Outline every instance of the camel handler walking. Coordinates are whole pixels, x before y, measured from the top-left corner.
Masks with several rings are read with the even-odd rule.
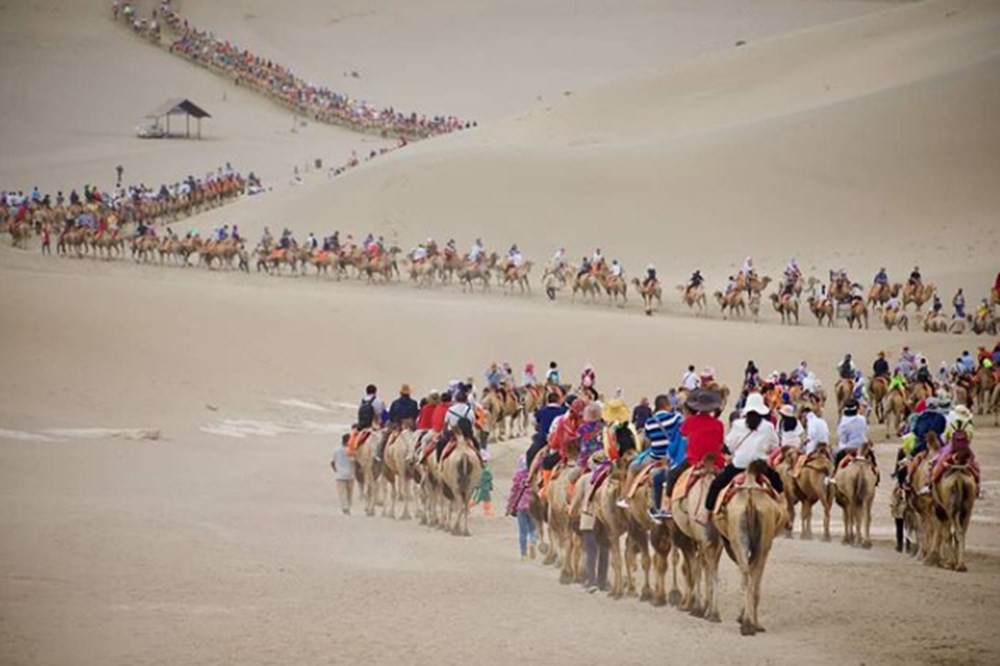
[[[335,475],[335,481],[340,506],[344,515],[349,515],[352,503],[355,478],[354,460],[350,453],[348,446],[350,434],[346,433],[342,436],[341,445],[335,449],[330,463]]]

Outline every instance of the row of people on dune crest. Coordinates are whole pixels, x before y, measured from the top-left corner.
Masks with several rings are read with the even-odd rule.
[[[824,536],[829,538],[829,514],[834,500],[844,508],[845,542],[870,547],[871,504],[880,476],[863,403],[849,394],[839,406],[835,440],[822,414],[825,401],[818,392],[807,395],[801,384],[812,374],[806,364],[764,380],[751,361],[735,409],[727,413],[728,390],[708,371],[698,374],[691,365],[676,388],[629,408],[619,388],[608,399],[599,391],[593,366],[584,367],[578,386],[563,384],[557,363],[551,363],[544,381],[537,381],[532,363],[525,366],[522,386],[514,386],[510,364],[492,363],[484,375],[485,387],[477,393],[470,378],[416,400],[407,384],[388,407],[371,384],[359,406],[357,422],[336,455],[341,471],[349,459],[373,512],[381,473],[392,490],[392,508],[383,512],[396,518],[396,501],[408,502],[411,484],[421,497],[420,519],[431,525],[439,524],[438,507],[449,506],[443,526],[451,529],[451,515],[467,514],[472,490],[461,478],[479,481],[489,458],[485,453],[494,421],[523,413],[535,425],[529,446],[519,457],[507,501],[507,514],[517,518],[519,548],[524,561],[544,553],[546,562],[562,566],[562,582],[580,581],[590,593],[605,589],[617,598],[631,589],[636,559],[622,558],[621,547],[640,553],[648,574],[650,548],[658,559],[656,591],[644,590],[657,603],[666,602],[665,576],[670,548],[677,548],[686,560],[688,590],[678,596],[681,607],[718,620],[713,578],[725,542],[737,547],[748,502],[760,518],[752,529],[765,554],[777,533],[792,531],[795,504],[802,503],[802,538],[810,536],[812,507],[819,502],[824,510]],[[981,478],[971,447],[975,432],[971,410],[932,382],[902,426],[906,433],[896,464],[893,514],[897,519],[897,551],[913,537],[926,560],[964,571],[964,537]],[[757,601],[749,594],[744,607],[744,634],[758,631]],[[746,575],[760,577],[764,564],[741,559],[738,548],[726,548]],[[991,363],[1000,360],[1000,345],[977,363],[978,370],[999,383]],[[458,451],[474,452],[461,476],[447,473]],[[884,380],[884,353],[875,361],[873,382]],[[958,483],[970,490],[951,503]],[[943,512],[928,508],[928,499],[947,507]],[[845,378],[850,358],[837,369]],[[937,538],[947,526],[954,538]],[[458,517],[453,532],[463,533]],[[507,415],[508,403],[518,407]]]
[[[449,115],[428,116],[411,112],[403,112],[392,106],[380,107],[297,76],[291,68],[216,36],[212,31],[197,29],[165,0],[153,11],[149,20],[138,17],[135,6],[127,2],[121,9],[116,0],[112,8],[115,21],[122,15],[127,26],[149,38],[153,43],[160,44],[161,29],[170,33],[168,48],[170,52],[232,80],[236,85],[246,87],[297,113],[320,122],[342,126],[357,131],[378,133],[386,137],[422,138],[475,127],[477,123]]]
[[[263,191],[260,179],[252,172],[246,176],[227,164],[201,176],[190,175],[180,180],[151,187],[144,183],[122,185],[120,166],[117,186],[108,192],[86,183],[79,192],[73,188],[67,196],[60,190],[54,194],[41,192],[37,186],[27,193],[20,191],[0,192],[0,230],[11,233],[15,247],[26,247],[28,239],[33,235],[41,236],[43,253],[50,252],[53,233],[63,240],[70,234],[86,235],[87,242],[113,236],[117,239],[123,238],[125,225],[136,225],[136,234],[153,233],[155,223],[174,221],[233,200],[242,194]]]

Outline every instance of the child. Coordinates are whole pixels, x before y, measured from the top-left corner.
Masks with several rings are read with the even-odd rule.
[[[530,514],[531,490],[528,484],[529,480],[527,457],[523,453],[519,459],[518,468],[513,478],[506,513],[511,516],[516,516],[518,527],[520,551],[522,561],[535,558],[538,538],[534,522]]]
[[[491,492],[493,488],[493,479],[491,469],[488,463],[484,462],[480,482],[474,490],[470,502],[470,508],[479,503],[483,503],[483,517],[492,519],[493,515],[491,497]]]

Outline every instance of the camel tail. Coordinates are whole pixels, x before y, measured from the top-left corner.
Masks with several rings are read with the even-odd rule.
[[[862,507],[866,499],[867,491],[867,480],[865,474],[856,474],[856,483],[853,495],[853,501],[856,507]]]
[[[759,557],[761,552],[762,528],[761,519],[754,502],[752,498],[748,498],[746,505],[745,518],[745,526],[747,538],[747,542],[748,556],[747,560],[750,565],[753,565]]]

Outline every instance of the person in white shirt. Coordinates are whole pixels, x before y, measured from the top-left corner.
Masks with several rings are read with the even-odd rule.
[[[610,269],[610,274],[614,277],[621,277],[623,273],[623,269],[617,260],[613,260]]]
[[[695,365],[689,365],[681,380],[681,385],[685,390],[692,391],[698,388],[699,384],[699,379],[698,375],[695,371]]]
[[[736,420],[725,442],[732,456],[730,463],[723,469],[713,481],[707,494],[705,506],[709,511],[713,511],[719,494],[734,478],[747,469],[753,461],[766,461],[769,453],[780,444],[776,429],[767,418],[770,412],[760,393],[754,392],[749,394],[742,412],[742,418]],[[782,493],[784,489],[779,473],[768,465],[764,464],[762,471],[776,492]]]
[[[839,464],[842,459],[850,451],[860,449],[868,440],[867,424],[863,416],[859,415],[859,403],[853,398],[845,402],[843,415],[837,427],[838,444],[835,450],[835,466]]]
[[[565,252],[565,248],[560,248],[552,255],[552,262],[554,266],[558,268],[562,268],[566,264]]]
[[[779,409],[779,419],[777,431],[778,431],[779,443],[782,448],[791,448],[797,451],[801,449],[805,432],[804,428],[796,415],[795,409],[792,405],[786,404]]]
[[[474,263],[478,262],[484,251],[484,247],[482,244],[481,240],[477,238],[469,253],[469,260]]]
[[[596,267],[603,263],[604,259],[600,248],[596,248],[592,256],[592,264]]]
[[[830,437],[829,428],[825,420],[816,415],[812,409],[806,406],[803,410],[806,422],[806,433],[805,454],[812,454],[821,445],[829,446],[829,441]]]
[[[413,262],[417,263],[421,262],[427,258],[427,250],[424,245],[420,245],[413,251]]]

